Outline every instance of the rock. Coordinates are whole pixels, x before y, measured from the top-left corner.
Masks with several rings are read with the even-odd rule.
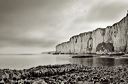
[[[114,52],[114,47],[112,43],[107,43],[103,42],[99,44],[98,45],[96,48],[96,53],[99,54],[107,54],[111,52]]]
[[[71,37],[69,41],[62,43],[56,46],[56,52],[59,53],[74,53],[72,54],[79,53],[96,53],[98,48],[99,51],[99,49],[103,51],[107,50],[107,52],[126,52],[127,54],[128,50],[128,13],[123,19],[116,23],[111,26],[107,26],[106,28],[99,28],[93,31],[89,32],[85,32],[75,36]],[[105,49],[103,49],[102,50],[101,45],[103,45]],[[110,48],[106,47],[109,46]],[[113,49],[110,49],[111,48]]]

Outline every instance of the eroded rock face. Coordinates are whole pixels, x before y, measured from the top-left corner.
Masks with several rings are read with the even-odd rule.
[[[114,50],[114,52],[128,52],[128,15],[125,17],[120,21],[116,23],[111,26],[109,26],[105,28],[99,28],[93,31],[89,32],[82,33],[78,35],[71,37],[69,41],[67,42],[62,43],[56,46],[56,52],[61,53],[96,53],[97,51],[97,46],[101,45],[103,43],[107,43],[102,45],[109,45],[113,44]],[[113,51],[105,47],[109,52],[113,52]]]
[[[90,53],[92,51],[93,47],[93,39],[90,37],[87,43],[87,52]]]
[[[100,54],[100,53],[105,54],[109,53],[110,52],[114,52],[114,48],[113,43],[107,43],[103,42],[99,44],[98,45],[96,48],[96,52]]]

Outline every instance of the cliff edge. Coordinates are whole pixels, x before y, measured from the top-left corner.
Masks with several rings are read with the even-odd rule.
[[[93,31],[89,32],[82,33],[78,35],[71,37],[69,41],[59,44],[56,47],[56,52],[59,53],[101,53],[118,52],[123,52],[127,53],[128,51],[128,44],[127,46],[128,42],[128,13],[123,19],[116,23],[111,26],[107,26],[106,28],[99,28]]]

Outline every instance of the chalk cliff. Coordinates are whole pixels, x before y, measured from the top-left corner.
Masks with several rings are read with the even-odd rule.
[[[93,31],[89,32],[85,32],[75,36],[71,37],[69,41],[62,43],[56,46],[56,52],[59,53],[96,53],[101,52],[105,53],[112,52],[126,52],[127,54],[128,50],[128,13],[123,19],[116,23],[111,26],[109,26],[105,28],[99,28]]]

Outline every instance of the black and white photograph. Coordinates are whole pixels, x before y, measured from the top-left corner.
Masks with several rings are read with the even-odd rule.
[[[128,0],[0,0],[0,84],[128,84]]]

